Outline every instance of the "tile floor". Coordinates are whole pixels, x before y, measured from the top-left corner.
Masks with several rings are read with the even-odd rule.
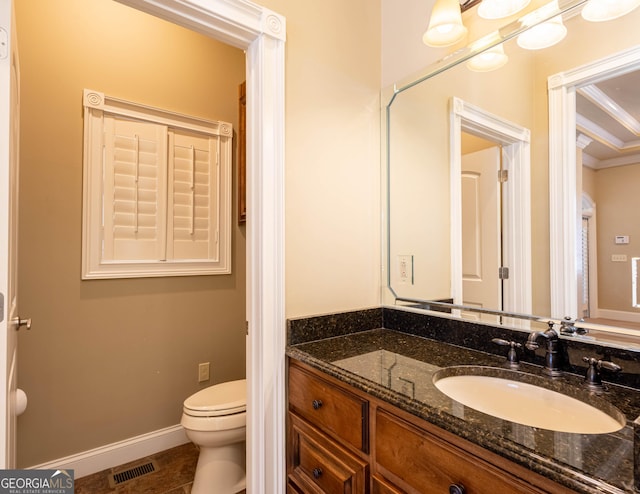
[[[190,494],[198,456],[198,449],[191,442],[165,451],[160,452],[152,456],[147,457],[87,476],[75,480],[75,494]],[[121,472],[148,462],[154,459],[159,470],[150,474],[136,478],[120,484],[114,489],[109,486],[108,474]],[[238,494],[246,494],[245,490]]]
[[[190,494],[198,455],[198,450],[191,442],[156,454],[150,457],[144,458],[84,477],[75,480],[75,494]],[[109,473],[117,473],[147,462],[155,459],[158,468],[156,472],[130,480],[119,485],[114,489],[109,486],[108,477]]]

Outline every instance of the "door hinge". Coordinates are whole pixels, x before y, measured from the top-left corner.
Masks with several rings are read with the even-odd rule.
[[[498,274],[498,278],[502,280],[510,279],[509,278],[509,269],[510,268],[502,266],[504,267],[499,267]]]
[[[506,170],[498,170],[498,181],[501,183],[507,182],[508,180],[508,170],[504,169]]]

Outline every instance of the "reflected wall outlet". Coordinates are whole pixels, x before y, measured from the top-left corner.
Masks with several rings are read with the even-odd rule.
[[[211,363],[208,362],[204,363],[200,363],[198,367],[198,382],[202,382],[207,381],[210,379],[210,364]]]
[[[399,255],[398,258],[399,280],[400,284],[414,284],[413,273],[413,255]]]

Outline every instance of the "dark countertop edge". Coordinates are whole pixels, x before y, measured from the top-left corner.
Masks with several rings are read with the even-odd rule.
[[[286,355],[291,358],[302,362],[364,392],[401,409],[442,429],[501,456],[562,485],[571,489],[576,489],[585,494],[623,494],[627,492],[609,484],[602,480],[592,478],[580,472],[557,463],[547,458],[531,452],[524,453],[509,447],[512,442],[497,435],[486,434],[483,441],[465,431],[465,427],[457,422],[457,418],[447,415],[439,414],[427,405],[418,406],[415,402],[400,394],[378,385],[373,382],[344,370],[323,360],[316,358],[292,345],[287,345]]]

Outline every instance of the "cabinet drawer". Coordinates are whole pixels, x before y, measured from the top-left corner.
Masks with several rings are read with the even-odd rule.
[[[383,480],[375,477],[372,477],[372,494],[404,494],[402,491],[389,484]]]
[[[325,381],[293,365],[289,369],[289,400],[290,408],[323,431],[363,452],[368,452],[368,402]]]
[[[457,485],[463,486],[466,494],[490,493],[494,494],[539,493],[546,492],[536,488],[481,459],[468,453],[449,443],[379,408],[376,414],[375,449],[377,470],[404,489],[412,488],[423,494],[437,494],[448,493],[450,486]]]
[[[288,482],[287,481],[286,492],[288,494],[304,494],[295,484],[290,478]]]
[[[359,493],[364,494],[368,480],[368,463],[352,454],[293,414],[289,412],[290,436],[291,446],[288,476],[305,493],[355,494]]]

